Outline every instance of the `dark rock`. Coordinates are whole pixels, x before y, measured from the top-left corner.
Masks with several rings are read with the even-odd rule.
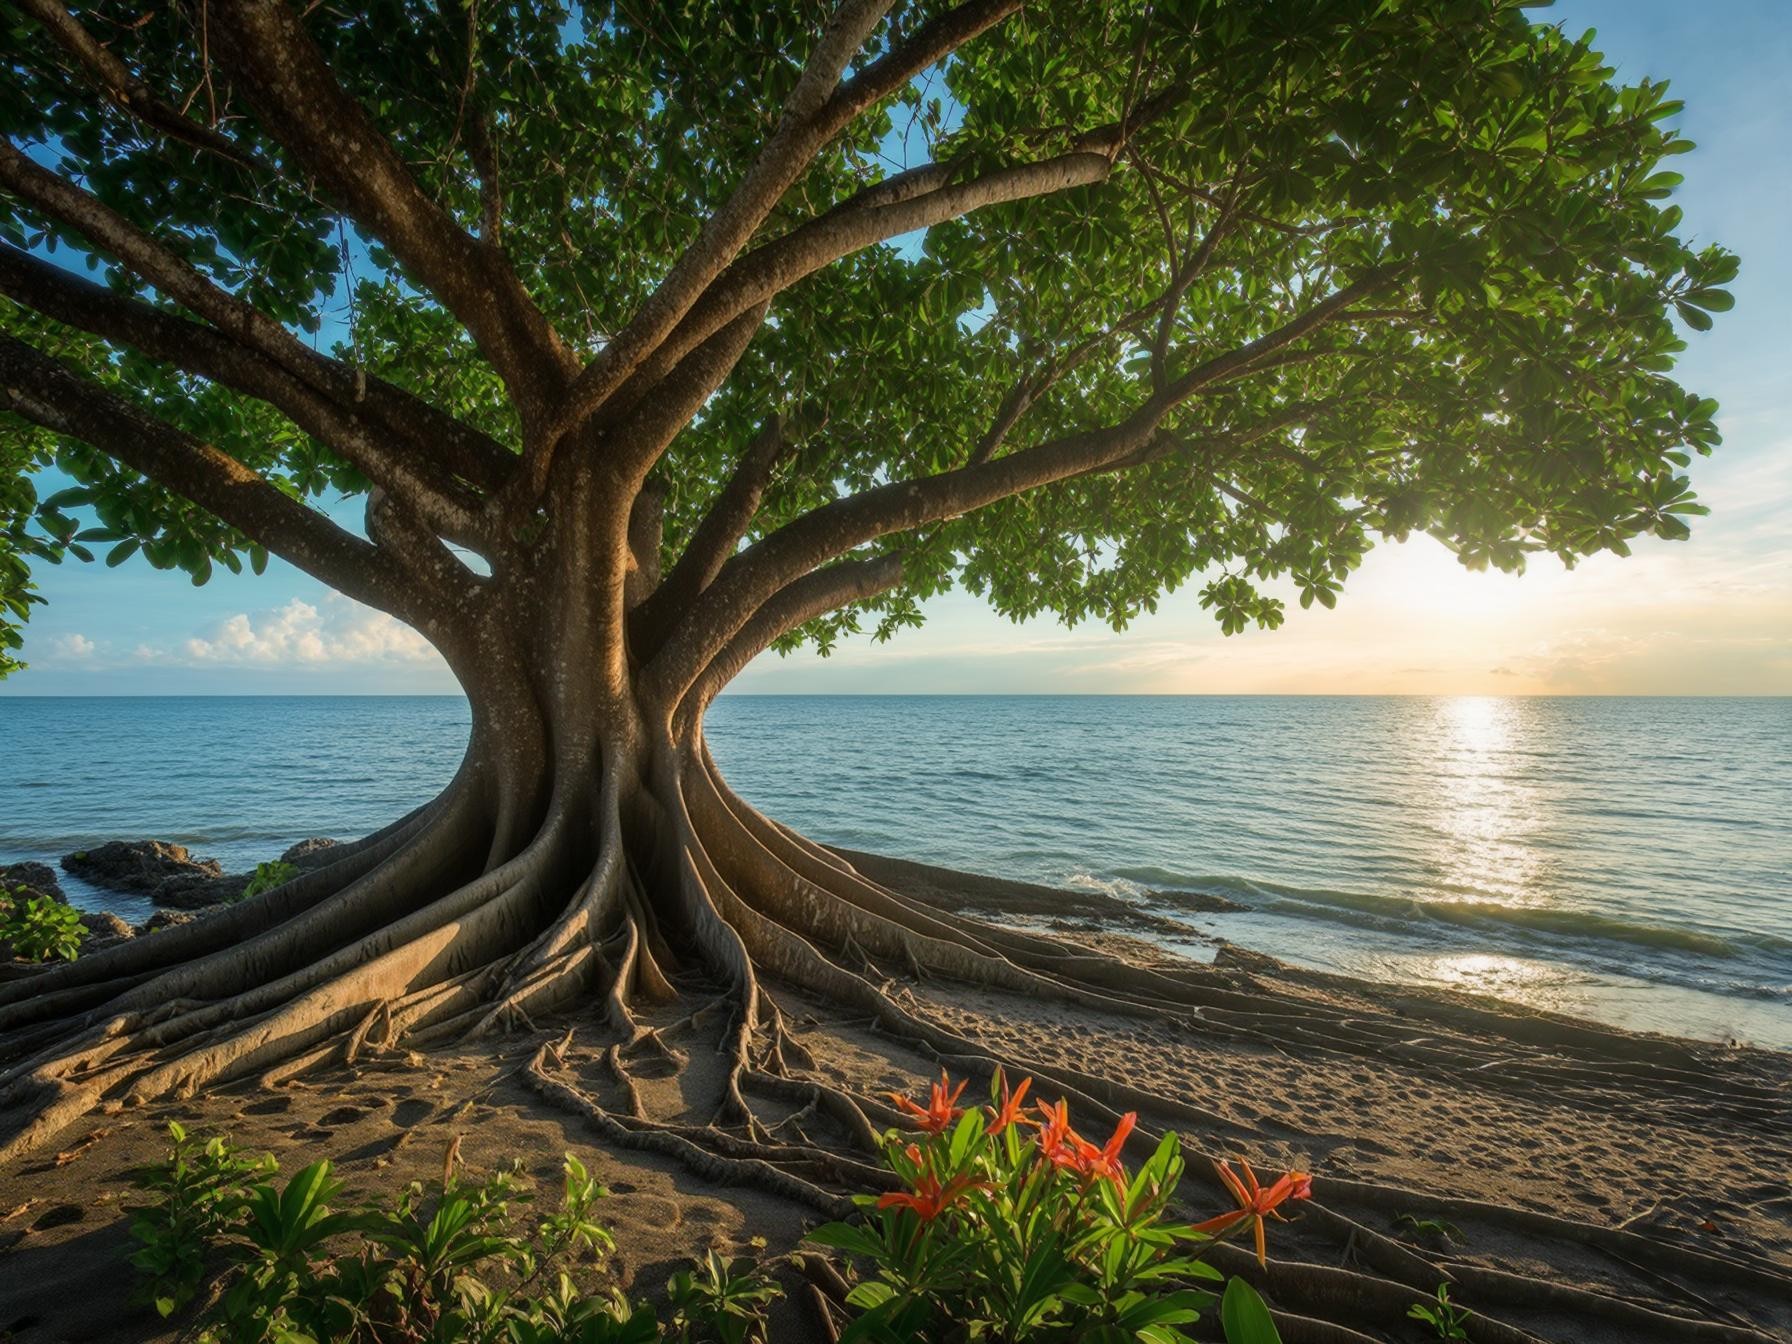
[[[61,861],[62,868],[100,887],[155,897],[162,888],[171,882],[186,884],[199,880],[214,880],[223,877],[222,867],[214,860],[194,860],[185,846],[154,840],[115,841],[65,856]]]
[[[151,893],[151,899],[157,905],[168,909],[187,910],[201,910],[220,905],[233,903],[241,899],[250,879],[250,875],[240,874],[214,878],[192,877],[171,878]]]
[[[1231,898],[1213,893],[1173,890],[1163,891],[1150,891],[1145,894],[1149,900],[1192,913],[1234,913],[1248,911],[1250,907]]]
[[[127,921],[109,912],[79,912],[80,923],[88,929],[90,938],[86,948],[90,951],[95,944],[93,940],[100,938],[119,939],[134,937],[134,929]]]
[[[45,863],[27,861],[9,865],[0,865],[0,891],[10,894],[20,887],[26,887],[25,898],[47,896],[56,901],[66,903],[66,898],[54,870]]]
[[[222,903],[193,910],[164,909],[159,911],[137,929],[139,936],[153,934],[163,929],[189,924],[199,919],[207,918],[229,908]]]
[[[63,857],[62,868],[102,888],[144,895],[157,905],[177,909],[198,909],[239,900],[249,879],[247,875],[226,875],[217,860],[193,858],[185,846],[161,841],[115,841]]]
[[[307,869],[319,867],[331,862],[337,857],[329,852],[338,847],[339,842],[334,839],[322,837],[313,837],[301,841],[292,846],[280,856],[280,861]]]

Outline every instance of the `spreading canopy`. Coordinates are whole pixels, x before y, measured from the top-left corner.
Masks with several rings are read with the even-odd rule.
[[[1277,581],[1326,606],[1375,539],[1428,531],[1474,567],[1620,551],[1640,533],[1682,538],[1695,505],[1683,468],[1715,445],[1714,407],[1669,378],[1680,336],[1728,306],[1734,257],[1680,240],[1669,158],[1687,149],[1660,83],[1620,88],[1587,38],[1535,24],[1512,0],[1336,0],[1294,5],[1218,0],[1022,5],[1019,0],[798,0],[776,5],[381,3],[344,10],[252,0],[164,6],[12,0],[0,121],[0,590],[12,649],[29,608],[32,560],[144,557],[204,579],[279,554],[339,589],[431,630],[433,604],[497,583],[548,533],[567,463],[588,463],[608,507],[661,521],[636,571],[665,578],[636,602],[642,659],[668,690],[727,675],[758,648],[919,621],[921,598],[961,583],[1007,614],[1125,622],[1189,582],[1228,632],[1281,621]],[[345,524],[319,505],[367,493],[366,524]],[[75,485],[40,497],[52,465]]]

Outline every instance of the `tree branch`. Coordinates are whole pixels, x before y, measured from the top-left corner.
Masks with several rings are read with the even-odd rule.
[[[418,607],[412,578],[376,547],[337,526],[324,515],[291,498],[242,463],[147,413],[22,341],[0,333],[0,406],[39,426],[81,441],[198,505],[260,545],[338,591],[427,629],[434,614]]]
[[[340,402],[345,377],[350,383],[350,405],[371,396],[395,418],[452,452],[454,471],[484,488],[495,489],[514,469],[514,458],[494,442],[407,393],[317,354],[277,322],[214,284],[199,271],[88,192],[31,160],[8,140],[0,139],[0,185],[83,235],[96,247],[165,295],[213,324],[218,334],[256,352],[316,390]]]
[[[862,601],[898,586],[904,577],[902,555],[891,552],[871,559],[839,561],[792,581],[769,599],[714,657],[684,695],[685,712],[698,714],[744,667],[779,638],[807,622],[854,601]]]
[[[1048,160],[1002,169],[965,182],[916,192],[885,192],[883,183],[743,256],[721,275],[669,337],[638,367],[627,392],[611,399],[619,414],[653,387],[695,347],[740,314],[854,251],[994,205],[1045,195],[1105,180],[1112,165],[1106,155],[1081,150]],[[919,171],[905,188],[939,177]]]
[[[461,321],[511,392],[526,427],[539,426],[577,368],[577,360],[532,301],[501,251],[472,238],[424,192],[385,136],[341,85],[284,0],[212,0],[209,13],[220,38],[221,55],[269,130],[369,234],[385,243],[402,264]]]
[[[33,16],[80,66],[91,83],[133,117],[167,137],[245,168],[272,171],[264,161],[214,128],[193,121],[158,96],[64,7],[55,0],[17,0],[18,6]]]
[[[9,245],[0,245],[0,293],[43,315],[270,404],[367,475],[415,507],[431,527],[469,545],[478,545],[477,498],[454,478],[472,472],[491,477],[491,452],[515,462],[493,443],[475,450],[482,437],[403,392],[309,351],[312,379],[302,382],[281,365],[221,333],[93,283]],[[447,453],[425,451],[418,429],[441,435],[434,442]],[[398,443],[409,443],[411,451],[394,451]]]
[[[648,649],[656,648],[659,632],[682,612],[707,588],[741,541],[757,511],[775,465],[785,448],[785,422],[779,415],[768,420],[748,444],[732,474],[693,533],[672,570],[637,612],[636,624],[643,637],[639,642]]]
[[[1153,394],[1123,422],[1066,436],[1004,457],[915,480],[891,482],[813,509],[734,556],[643,675],[652,693],[670,700],[689,686],[705,665],[778,589],[795,578],[880,537],[960,515],[1055,481],[1103,469],[1147,448],[1168,412],[1200,391],[1272,351],[1300,339],[1391,281],[1392,273],[1378,271],[1331,294],[1269,333],[1232,351],[1201,363]]]
[[[704,294],[735,259],[787,191],[807,171],[819,151],[865,109],[894,92],[915,75],[1019,8],[1021,0],[973,0],[936,17],[843,85],[842,72],[889,7],[890,0],[844,0],[815,47],[786,103],[778,126],[727,201],[705,222],[696,240],[615,339],[579,375],[558,414],[531,453],[529,475],[539,489],[560,441],[611,398],[681,325]],[[690,350],[692,342],[662,364],[667,368]]]

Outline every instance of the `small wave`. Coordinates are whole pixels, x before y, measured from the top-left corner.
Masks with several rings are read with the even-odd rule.
[[[1643,923],[1588,911],[1475,899],[1439,900],[1286,886],[1229,875],[1191,875],[1153,867],[1118,869],[1115,875],[1149,885],[1215,892],[1246,901],[1259,911],[1317,915],[1389,929],[1411,929],[1414,921],[1432,921],[1464,926],[1494,925],[1542,935],[1687,952],[1716,959],[1729,959],[1754,953],[1781,954],[1792,951],[1792,940],[1761,932],[1717,934],[1677,926]]]

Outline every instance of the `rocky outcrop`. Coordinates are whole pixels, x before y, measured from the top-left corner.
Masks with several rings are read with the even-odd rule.
[[[90,955],[135,936],[135,930],[127,921],[109,912],[83,912],[79,914],[80,923],[89,931],[82,947],[82,955]]]
[[[300,841],[289,848],[280,857],[280,861],[305,869],[317,868],[334,861],[337,856],[332,853],[340,843],[332,838],[314,837]]]
[[[115,841],[65,856],[60,864],[67,871],[96,886],[148,897],[154,904],[179,909],[194,909],[227,902],[239,898],[248,880],[246,875],[226,876],[217,860],[193,858],[184,846],[156,840]]]
[[[159,911],[136,930],[139,936],[154,934],[166,928],[182,926],[209,917],[227,909],[227,905],[219,904],[190,910],[167,909]]]
[[[14,895],[22,886],[24,898],[47,896],[56,901],[66,903],[66,896],[53,869],[46,864],[28,861],[9,865],[0,865],[0,892]]]

